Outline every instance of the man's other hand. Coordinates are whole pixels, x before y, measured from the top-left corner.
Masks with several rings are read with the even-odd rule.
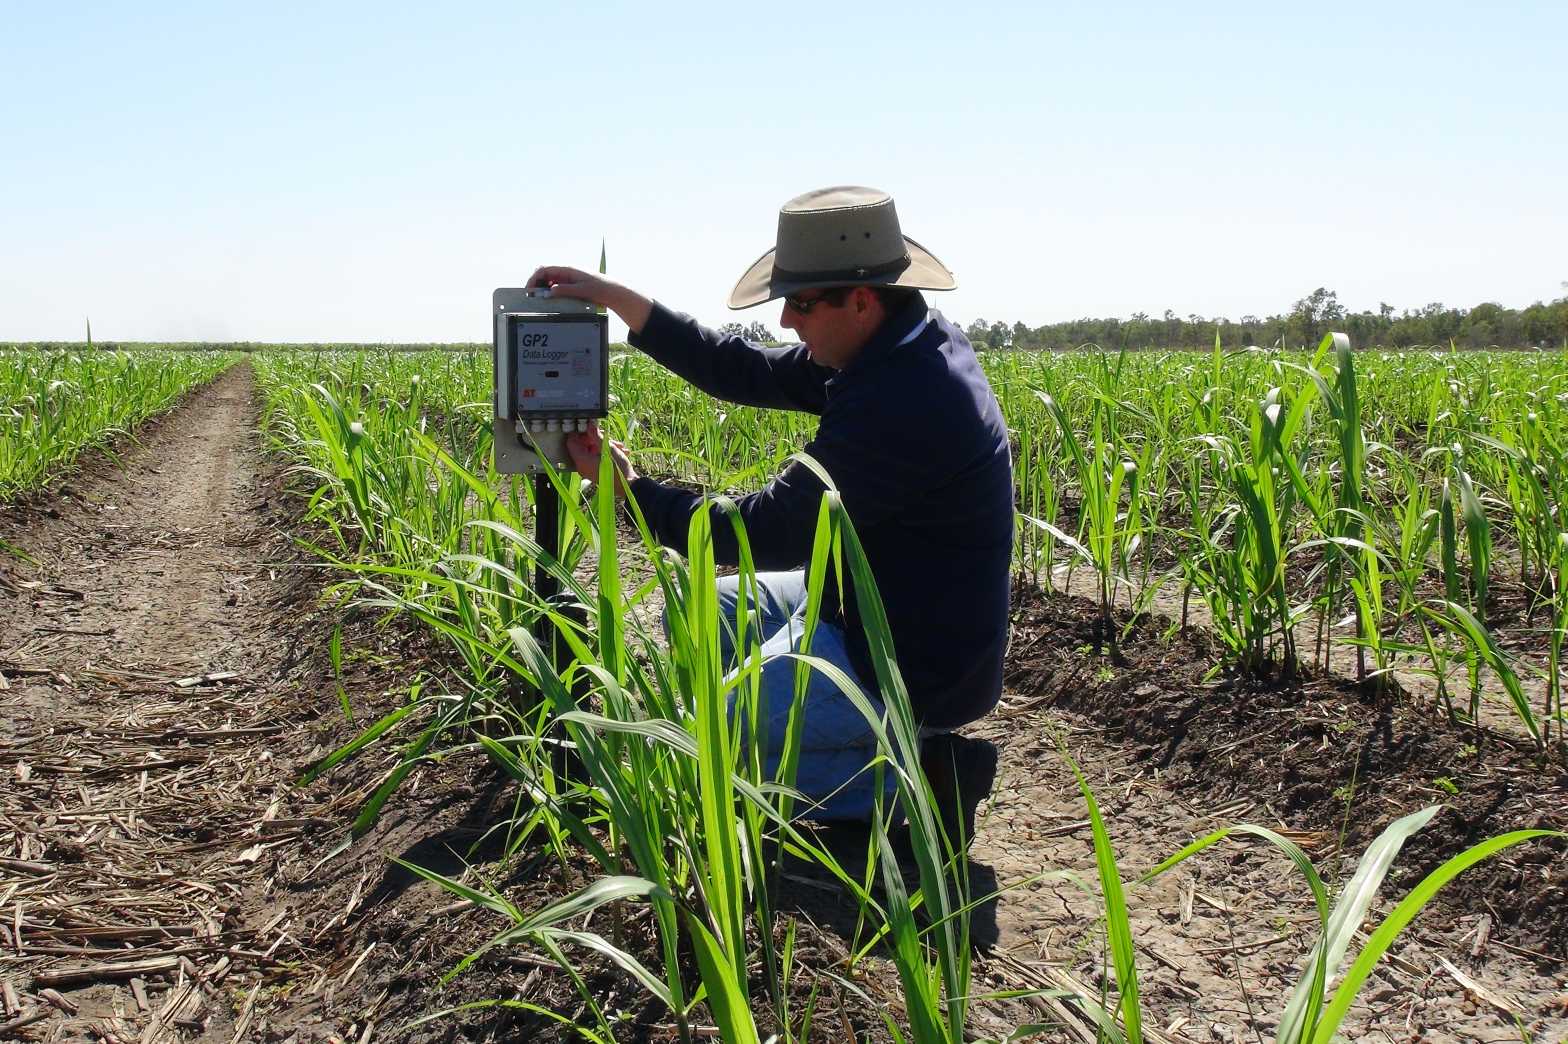
[[[622,285],[602,276],[565,266],[545,266],[536,270],[525,283],[528,288],[550,288],[555,295],[583,300],[614,311],[633,334],[640,333],[647,320],[653,304],[650,300]]]
[[[625,497],[629,483],[638,477],[631,465],[624,445],[616,441],[604,439],[597,424],[592,424],[587,432],[574,432],[567,436],[566,447],[572,459],[575,470],[585,479],[596,481],[600,478],[601,460],[606,444],[610,450],[612,462],[617,474],[615,493],[617,497]]]

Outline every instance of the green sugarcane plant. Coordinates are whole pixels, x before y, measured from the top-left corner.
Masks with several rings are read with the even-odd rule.
[[[1280,388],[1271,391],[1252,416],[1246,456],[1237,449],[1233,440],[1222,436],[1205,436],[1201,440],[1225,467],[1220,477],[1238,503],[1225,507],[1212,531],[1199,534],[1200,545],[1186,567],[1190,579],[1209,605],[1217,632],[1225,642],[1233,663],[1246,674],[1266,673],[1276,663],[1293,672],[1298,664],[1294,632],[1298,612],[1291,602],[1286,584],[1288,558],[1294,552],[1290,526],[1303,484],[1291,478],[1299,468],[1292,449],[1306,409],[1306,397],[1296,396],[1287,406]]]
[[[1431,620],[1467,644],[1467,659],[1470,671],[1472,696],[1468,719],[1471,723],[1480,725],[1481,667],[1489,669],[1505,689],[1515,715],[1538,746],[1545,747],[1539,722],[1530,704],[1512,657],[1503,649],[1494,633],[1464,605],[1455,602],[1437,601],[1423,608]]]
[[[1142,539],[1144,520],[1138,463],[1118,438],[1117,414],[1126,406],[1115,398],[1124,352],[1113,363],[1101,356],[1095,379],[1088,392],[1091,401],[1087,439],[1081,439],[1048,378],[1035,393],[1054,423],[1068,453],[1081,502],[1078,536],[1071,536],[1045,519],[1024,515],[1025,522],[1044,530],[1091,565],[1095,572],[1099,614],[1096,626],[1096,643],[1103,643],[1112,658],[1120,660],[1113,610],[1117,585],[1130,586],[1127,564]]]

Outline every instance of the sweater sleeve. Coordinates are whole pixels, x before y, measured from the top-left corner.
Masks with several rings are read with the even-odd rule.
[[[929,485],[932,476],[946,470],[935,453],[908,452],[907,447],[875,422],[880,411],[869,409],[838,424],[824,426],[802,450],[829,475],[858,531],[906,511]],[[778,475],[758,492],[732,498],[744,527],[757,568],[775,570],[799,568],[809,560],[825,485],[814,469],[793,457]],[[641,475],[631,483],[631,490],[655,538],[664,546],[686,551],[691,516],[703,502],[702,494],[664,485]],[[721,507],[710,507],[717,563],[738,566],[738,543],[733,527]]]
[[[832,371],[813,362],[803,344],[768,349],[734,335],[722,335],[656,302],[641,332],[629,335],[629,343],[701,390],[720,399],[743,405],[822,413],[826,402],[825,385]]]
[[[791,461],[779,475],[757,492],[732,498],[744,527],[755,564],[759,569],[780,570],[802,567],[810,555],[824,486],[814,473],[799,461]],[[658,543],[686,553],[691,517],[702,503],[704,495],[672,487],[641,475],[631,483],[630,491]],[[716,563],[733,567],[739,564],[739,545],[734,526],[719,505],[710,506]]]

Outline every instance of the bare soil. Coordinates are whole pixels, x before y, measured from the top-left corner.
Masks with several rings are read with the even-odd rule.
[[[297,505],[283,497],[259,446],[251,371],[245,365],[223,375],[119,449],[119,464],[96,457],[51,494],[8,506],[0,516],[0,538],[30,558],[0,557],[0,921],[0,969],[5,992],[0,1035],[39,1040],[251,1040],[265,1037],[261,1011],[332,966],[280,905],[264,899],[279,861],[310,843],[318,827],[342,821],[299,811],[292,784],[315,744],[305,728],[336,703],[322,665],[328,622],[318,607],[324,574],[290,540],[287,522]]]
[[[1198,836],[1232,823],[1251,822],[1278,830],[1304,846],[1331,883],[1349,876],[1364,846],[1395,818],[1435,803],[1446,807],[1403,851],[1373,916],[1373,924],[1426,872],[1470,843],[1514,829],[1568,827],[1568,778],[1561,763],[1540,759],[1505,735],[1455,728],[1393,696],[1375,697],[1333,677],[1239,686],[1203,680],[1214,658],[1201,633],[1164,641],[1168,620],[1139,620],[1122,648],[1127,664],[1115,667],[1091,654],[1094,607],[1086,600],[1019,586],[1004,706],[976,731],[1003,746],[1003,776],[973,853],[1004,885],[1056,867],[1095,874],[1083,801],[1060,749],[1070,750],[1097,793],[1129,882]],[[1527,842],[1470,871],[1447,889],[1397,945],[1354,1010],[1350,1039],[1519,1040],[1522,1025],[1539,1041],[1568,1035],[1568,934],[1563,921],[1568,865],[1562,841]],[[1281,854],[1260,844],[1225,843],[1131,893],[1134,934],[1143,953],[1145,1000],[1159,1022],[1194,1040],[1267,1038],[1316,932],[1310,893]],[[1083,927],[1095,908],[1071,883],[1051,882],[1027,886],[1001,900],[999,922],[1002,947],[1093,974],[1100,951]]]
[[[510,850],[502,829],[520,807],[517,793],[472,752],[457,750],[416,767],[376,824],[354,839],[349,826],[426,717],[306,788],[295,785],[304,770],[407,699],[411,685],[441,694],[449,654],[428,636],[336,604],[329,574],[299,547],[301,507],[260,447],[251,374],[242,366],[200,391],[121,454],[123,468],[99,460],[49,494],[0,511],[0,538],[36,560],[0,559],[0,1039],[225,1041],[574,1039],[557,1021],[519,1009],[487,1008],[410,1025],[442,1009],[480,1000],[524,1000],[575,1021],[584,1005],[550,958],[524,945],[495,950],[447,986],[438,979],[504,925],[389,862],[388,855],[499,888],[526,910],[585,884],[588,868],[529,842]],[[1216,826],[1246,819],[1289,831],[1332,876],[1346,876],[1361,846],[1396,815],[1434,801],[1450,806],[1405,852],[1392,894],[1466,841],[1520,826],[1563,825],[1568,806],[1561,767],[1537,762],[1501,736],[1453,731],[1331,680],[1229,690],[1203,681],[1210,657],[1200,634],[1166,642],[1160,622],[1139,622],[1116,668],[1086,653],[1093,613],[1086,602],[1020,588],[1004,705],[974,730],[1002,748],[1001,780],[978,828],[971,882],[1003,893],[976,910],[976,992],[1106,982],[1097,900],[1049,871],[1071,870],[1092,884],[1095,870],[1082,800],[1059,743],[1072,753],[1101,800],[1128,879]],[[1562,1039],[1568,1034],[1563,846],[1535,842],[1475,871],[1432,908],[1375,974],[1346,1031],[1352,1039],[1444,1041]],[[1311,901],[1280,855],[1255,844],[1225,844],[1130,893],[1147,1019],[1159,1040],[1265,1040],[1313,935]],[[844,960],[859,945],[852,903],[804,869],[785,878],[779,904],[801,920],[802,993],[818,988],[815,1040],[884,1039],[877,1009],[899,1011],[897,980],[875,955],[850,974]],[[621,972],[585,959],[582,972],[604,1009],[623,1013],[626,1040],[670,1040],[669,1017]],[[981,1034],[1063,1017],[1047,1001],[979,1000],[972,1028]],[[651,942],[647,919],[633,912],[620,929],[634,950]],[[1085,1040],[1081,1022],[1044,1032],[1044,1039]],[[330,665],[329,638],[342,627],[342,672]]]
[[[317,573],[293,550],[280,525],[283,511],[261,468],[249,369],[231,370],[141,433],[120,455],[123,467],[99,457],[49,496],[8,507],[0,521],[0,537],[33,561],[0,560],[0,860],[0,970],[9,988],[2,1031],[30,1039],[248,1039],[258,972],[298,959],[297,947],[269,935],[245,901],[283,847],[294,847],[311,824],[282,817],[296,727],[314,713],[314,682],[303,675],[299,611],[315,604]]]

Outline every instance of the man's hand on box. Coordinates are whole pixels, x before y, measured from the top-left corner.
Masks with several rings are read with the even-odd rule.
[[[619,497],[625,497],[629,483],[638,477],[630,462],[624,445],[614,440],[605,440],[596,424],[592,424],[587,432],[575,432],[567,435],[566,446],[578,474],[591,481],[597,481],[600,476],[601,460],[606,444],[610,450],[612,462],[617,474],[615,494]]]
[[[557,295],[590,301],[599,305],[608,306],[613,284],[607,278],[565,266],[545,266],[536,270],[525,285],[530,288],[549,288]]]
[[[634,334],[640,333],[648,318],[653,304],[649,299],[622,285],[602,276],[565,266],[545,266],[536,270],[525,285],[530,288],[548,288],[556,295],[582,300],[613,310]]]

